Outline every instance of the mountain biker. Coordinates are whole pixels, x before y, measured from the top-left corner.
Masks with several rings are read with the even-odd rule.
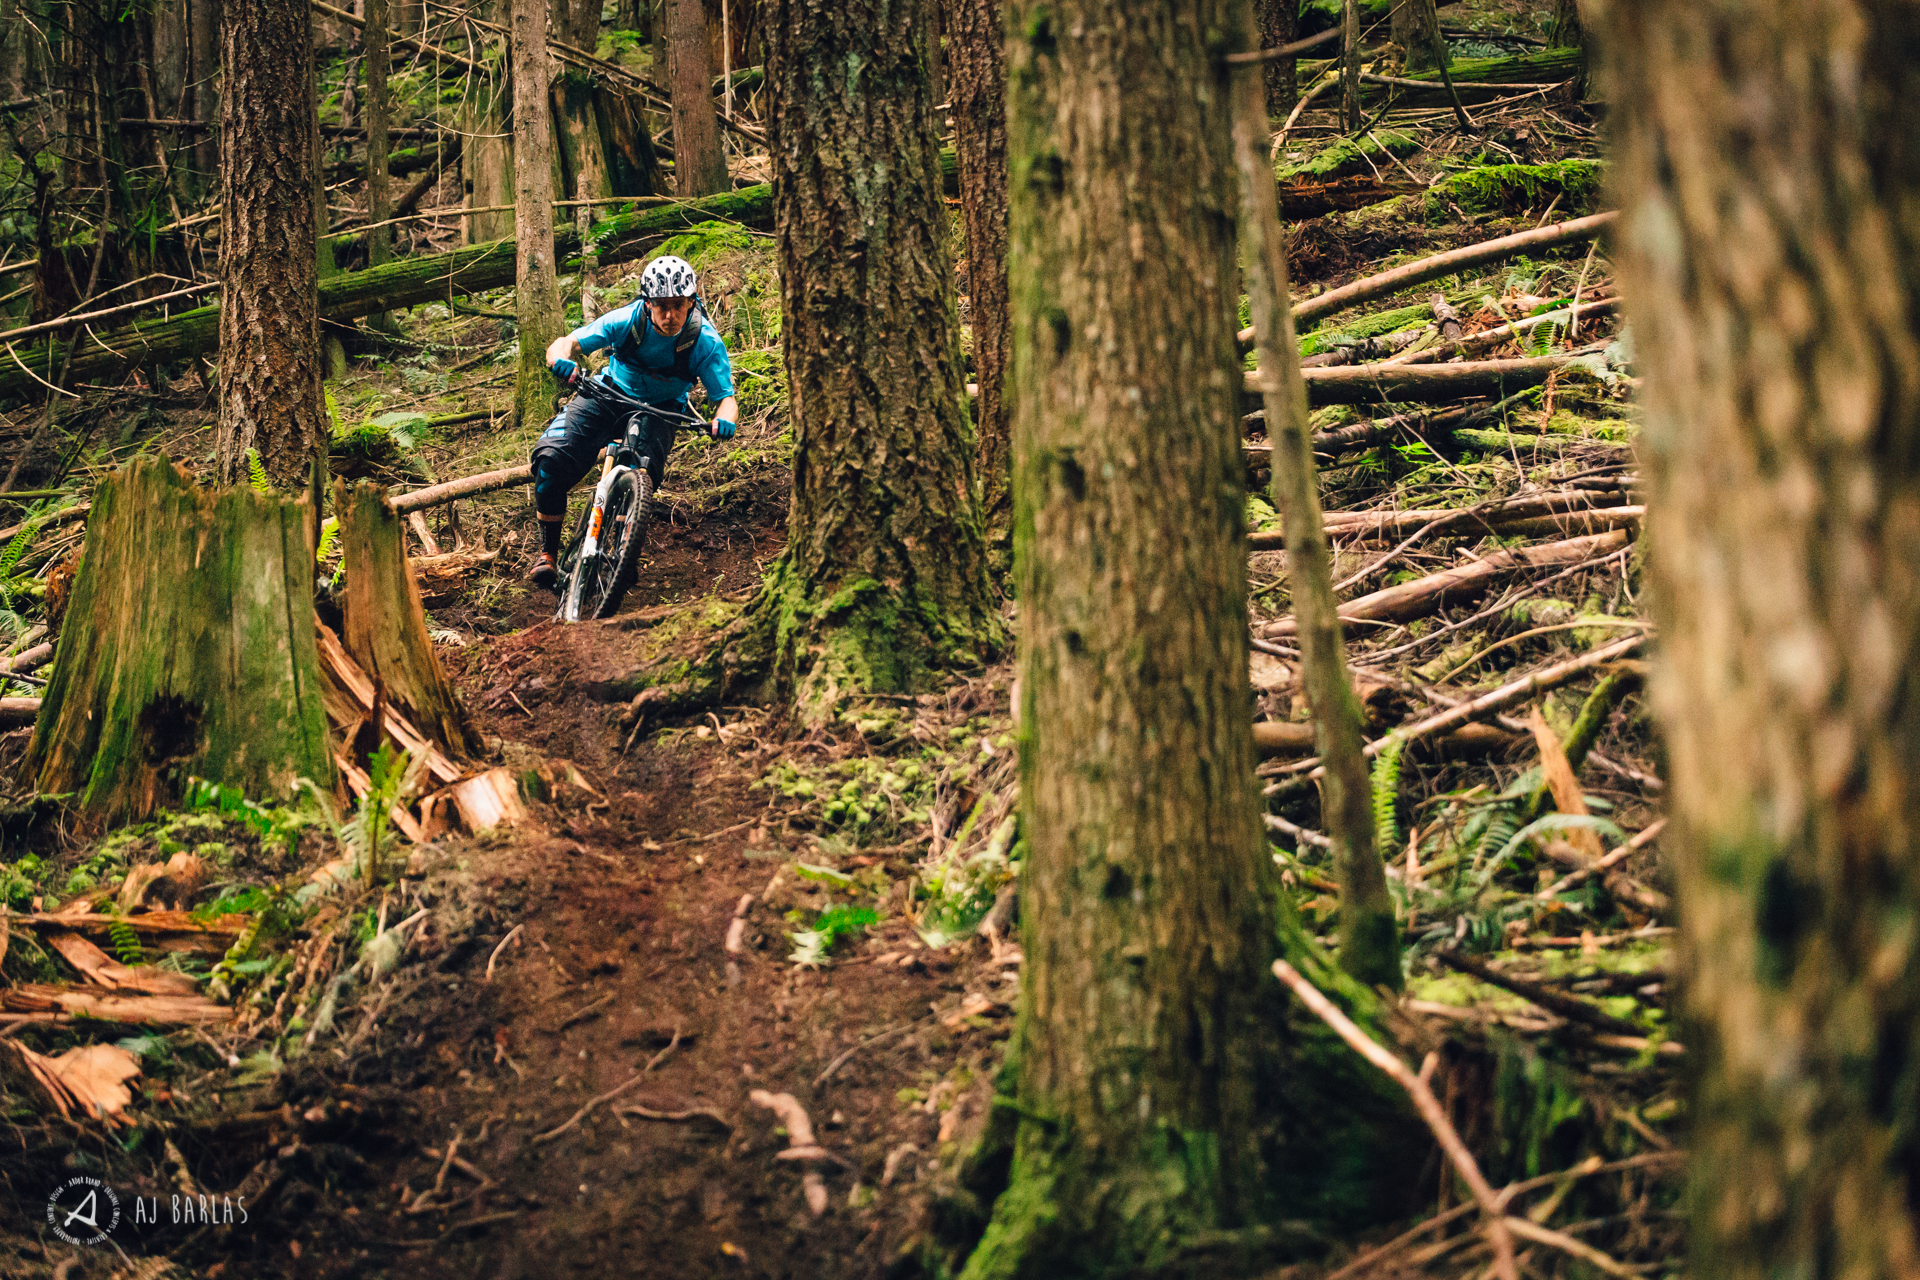
[[[612,348],[608,369],[599,377],[630,398],[683,414],[688,413],[687,395],[696,377],[718,407],[709,431],[714,439],[730,439],[735,433],[738,413],[730,359],[723,341],[698,308],[694,268],[682,258],[666,254],[651,261],[642,273],[639,299],[555,340],[544,353],[549,366],[563,382],[575,383],[586,353]],[[557,559],[568,492],[593,468],[606,444],[620,437],[626,415],[616,407],[577,394],[549,426],[531,452],[537,512],[543,544],[529,577],[534,586],[552,587],[557,579]],[[674,424],[651,418],[651,437],[643,447],[656,488],[674,437]]]

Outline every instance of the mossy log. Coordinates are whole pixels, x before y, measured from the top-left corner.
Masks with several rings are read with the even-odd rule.
[[[363,481],[351,485],[336,481],[333,505],[339,516],[345,582],[342,640],[347,651],[368,675],[384,684],[388,700],[423,734],[440,745],[450,757],[471,757],[479,748],[478,735],[432,650],[419,589],[405,554],[402,523],[382,487]]]
[[[338,322],[515,283],[515,243],[509,238],[442,254],[419,257],[325,278],[319,282],[320,315]],[[106,381],[134,369],[217,350],[220,308],[217,303],[164,320],[151,320],[76,340],[69,381]],[[762,184],[678,205],[651,208],[610,218],[596,229],[601,265],[611,265],[640,256],[649,237],[674,233],[707,221],[731,221],[758,228],[770,228],[773,215],[771,185]],[[0,398],[36,395],[44,389],[26,369],[49,381],[63,367],[68,345],[58,341],[18,351],[18,359],[0,363]],[[578,235],[571,227],[555,228],[556,252],[564,259],[578,253]],[[563,263],[562,272],[578,270],[577,258]]]
[[[1561,48],[1510,57],[1489,59],[1456,59],[1450,64],[1449,75],[1463,102],[1471,104],[1511,95],[1507,86],[1559,84],[1565,81],[1583,85],[1587,64],[1582,48]],[[1377,106],[1392,97],[1397,108],[1439,108],[1452,106],[1452,100],[1436,69],[1394,78],[1395,84],[1361,82],[1362,103]],[[1428,83],[1431,87],[1411,87],[1415,81]]]
[[[300,775],[327,785],[332,775],[311,602],[313,558],[307,503],[246,488],[202,488],[171,461],[144,457],[106,478],[95,497],[81,564],[27,761],[42,793],[77,793],[82,808],[111,820],[134,820],[174,801],[188,776],[202,777],[259,798],[283,799]]]
[[[1371,364],[1303,369],[1302,373],[1310,406],[1395,402],[1432,403],[1482,395],[1503,396],[1543,384],[1554,373],[1572,363],[1566,356],[1543,357],[1433,365]],[[1245,376],[1243,404],[1248,411],[1260,406],[1262,373],[1250,370]]]

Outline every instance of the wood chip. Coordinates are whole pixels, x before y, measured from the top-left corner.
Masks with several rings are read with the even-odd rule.
[[[97,1044],[76,1048],[56,1056],[44,1056],[16,1043],[10,1044],[31,1079],[37,1083],[61,1115],[70,1117],[77,1108],[83,1115],[131,1126],[132,1120],[123,1114],[133,1099],[127,1082],[141,1073],[136,1055],[114,1045]]]

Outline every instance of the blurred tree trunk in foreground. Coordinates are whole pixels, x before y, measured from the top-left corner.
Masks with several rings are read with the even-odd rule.
[[[1696,1097],[1692,1154],[1694,1271],[1720,1277],[1913,1275],[1920,1262],[1914,1210],[1920,1193],[1920,723],[1920,133],[1920,7],[1908,0],[1817,0],[1781,7],[1708,0],[1588,4],[1614,109],[1621,277],[1647,378],[1645,457],[1653,473],[1647,533],[1661,656],[1653,688],[1669,751],[1673,823],[1668,844],[1679,894]]]

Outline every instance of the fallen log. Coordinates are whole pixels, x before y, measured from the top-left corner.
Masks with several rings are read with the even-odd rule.
[[[37,519],[47,527],[85,518],[92,508],[90,502],[57,512],[50,516],[42,516]],[[0,542],[8,542],[34,521],[29,519],[0,530]]]
[[[1293,309],[1295,322],[1301,324],[1411,287],[1422,282],[1544,248],[1591,239],[1617,219],[1617,211],[1608,211],[1442,253],[1352,282],[1296,304]],[[1238,338],[1242,352],[1252,349],[1253,333],[1250,328],[1239,331]]]
[[[43,665],[52,657],[54,646],[52,642],[42,642],[10,658],[0,659],[0,673],[23,673],[32,671]]]
[[[31,726],[35,723],[41,704],[41,698],[23,698],[0,698],[0,728],[15,728]]]
[[[1504,396],[1545,383],[1551,375],[1573,362],[1570,356],[1545,357],[1429,365],[1372,364],[1302,369],[1310,406],[1388,402],[1432,403],[1474,396]],[[1260,396],[1264,385],[1262,371],[1249,371],[1245,376],[1244,394],[1248,397]]]
[[[1562,527],[1559,521],[1568,521],[1568,531],[1560,537],[1636,526],[1644,513],[1644,506],[1625,505],[1627,494],[1620,491],[1579,491],[1516,498],[1500,503],[1452,509],[1418,509],[1391,511],[1333,512],[1325,516],[1324,527],[1329,539],[1393,541],[1424,528],[1432,536],[1447,536],[1456,529],[1499,534],[1553,532]],[[1284,549],[1284,539],[1279,532],[1263,531],[1249,534],[1249,549],[1259,551]],[[1596,528],[1584,529],[1575,527],[1582,520],[1598,521]]]
[[[248,918],[237,915],[222,916],[203,924],[183,911],[153,911],[128,915],[114,915],[91,912],[71,914],[39,912],[9,917],[12,926],[60,932],[72,931],[95,939],[111,939],[111,929],[118,924],[134,930],[144,948],[222,956],[244,929]]]
[[[1469,724],[1424,742],[1421,747],[1427,758],[1454,760],[1482,756],[1511,748],[1522,740],[1521,736],[1494,725]],[[1312,723],[1299,724],[1282,721],[1258,721],[1253,726],[1256,751],[1263,758],[1306,757],[1315,751],[1315,741]]]
[[[65,1014],[131,1025],[186,1025],[226,1021],[233,1011],[201,995],[125,995],[117,993],[98,993],[43,984],[25,984],[0,993],[0,1008],[9,1012]]]
[[[405,514],[445,504],[456,500],[531,482],[531,465],[523,465],[461,478],[396,496],[391,501],[395,513]]]
[[[1543,326],[1569,323],[1576,313],[1581,319],[1614,314],[1620,305],[1618,297],[1580,304],[1573,308],[1560,309],[1499,326],[1462,338],[1390,357],[1385,363],[1406,365],[1432,363],[1462,357],[1486,354]]]
[[[89,333],[68,343],[34,344],[30,350],[13,349],[0,363],[0,397],[18,397],[43,391],[35,376],[49,380],[61,369],[72,346],[71,381],[103,382],[135,369],[217,350],[220,306],[216,303],[164,320],[148,320],[103,333]],[[515,242],[509,238],[441,254],[424,256],[327,277],[318,284],[322,318],[341,323],[382,312],[507,286],[515,280]],[[762,229],[771,228],[773,216],[771,185],[763,184],[700,199],[618,215],[596,227],[601,265],[612,265],[640,256],[649,237],[676,232],[708,221],[728,221]],[[570,225],[555,228],[556,254],[563,258],[562,273],[578,270],[578,232]]]
[[[1341,605],[1338,611],[1342,623],[1365,621],[1401,621],[1428,613],[1463,595],[1476,593],[1494,578],[1519,569],[1572,563],[1620,549],[1629,542],[1625,531],[1618,530],[1537,546],[1514,548],[1410,582],[1377,591]],[[1257,632],[1265,640],[1295,634],[1296,620],[1290,616],[1267,624]]]

